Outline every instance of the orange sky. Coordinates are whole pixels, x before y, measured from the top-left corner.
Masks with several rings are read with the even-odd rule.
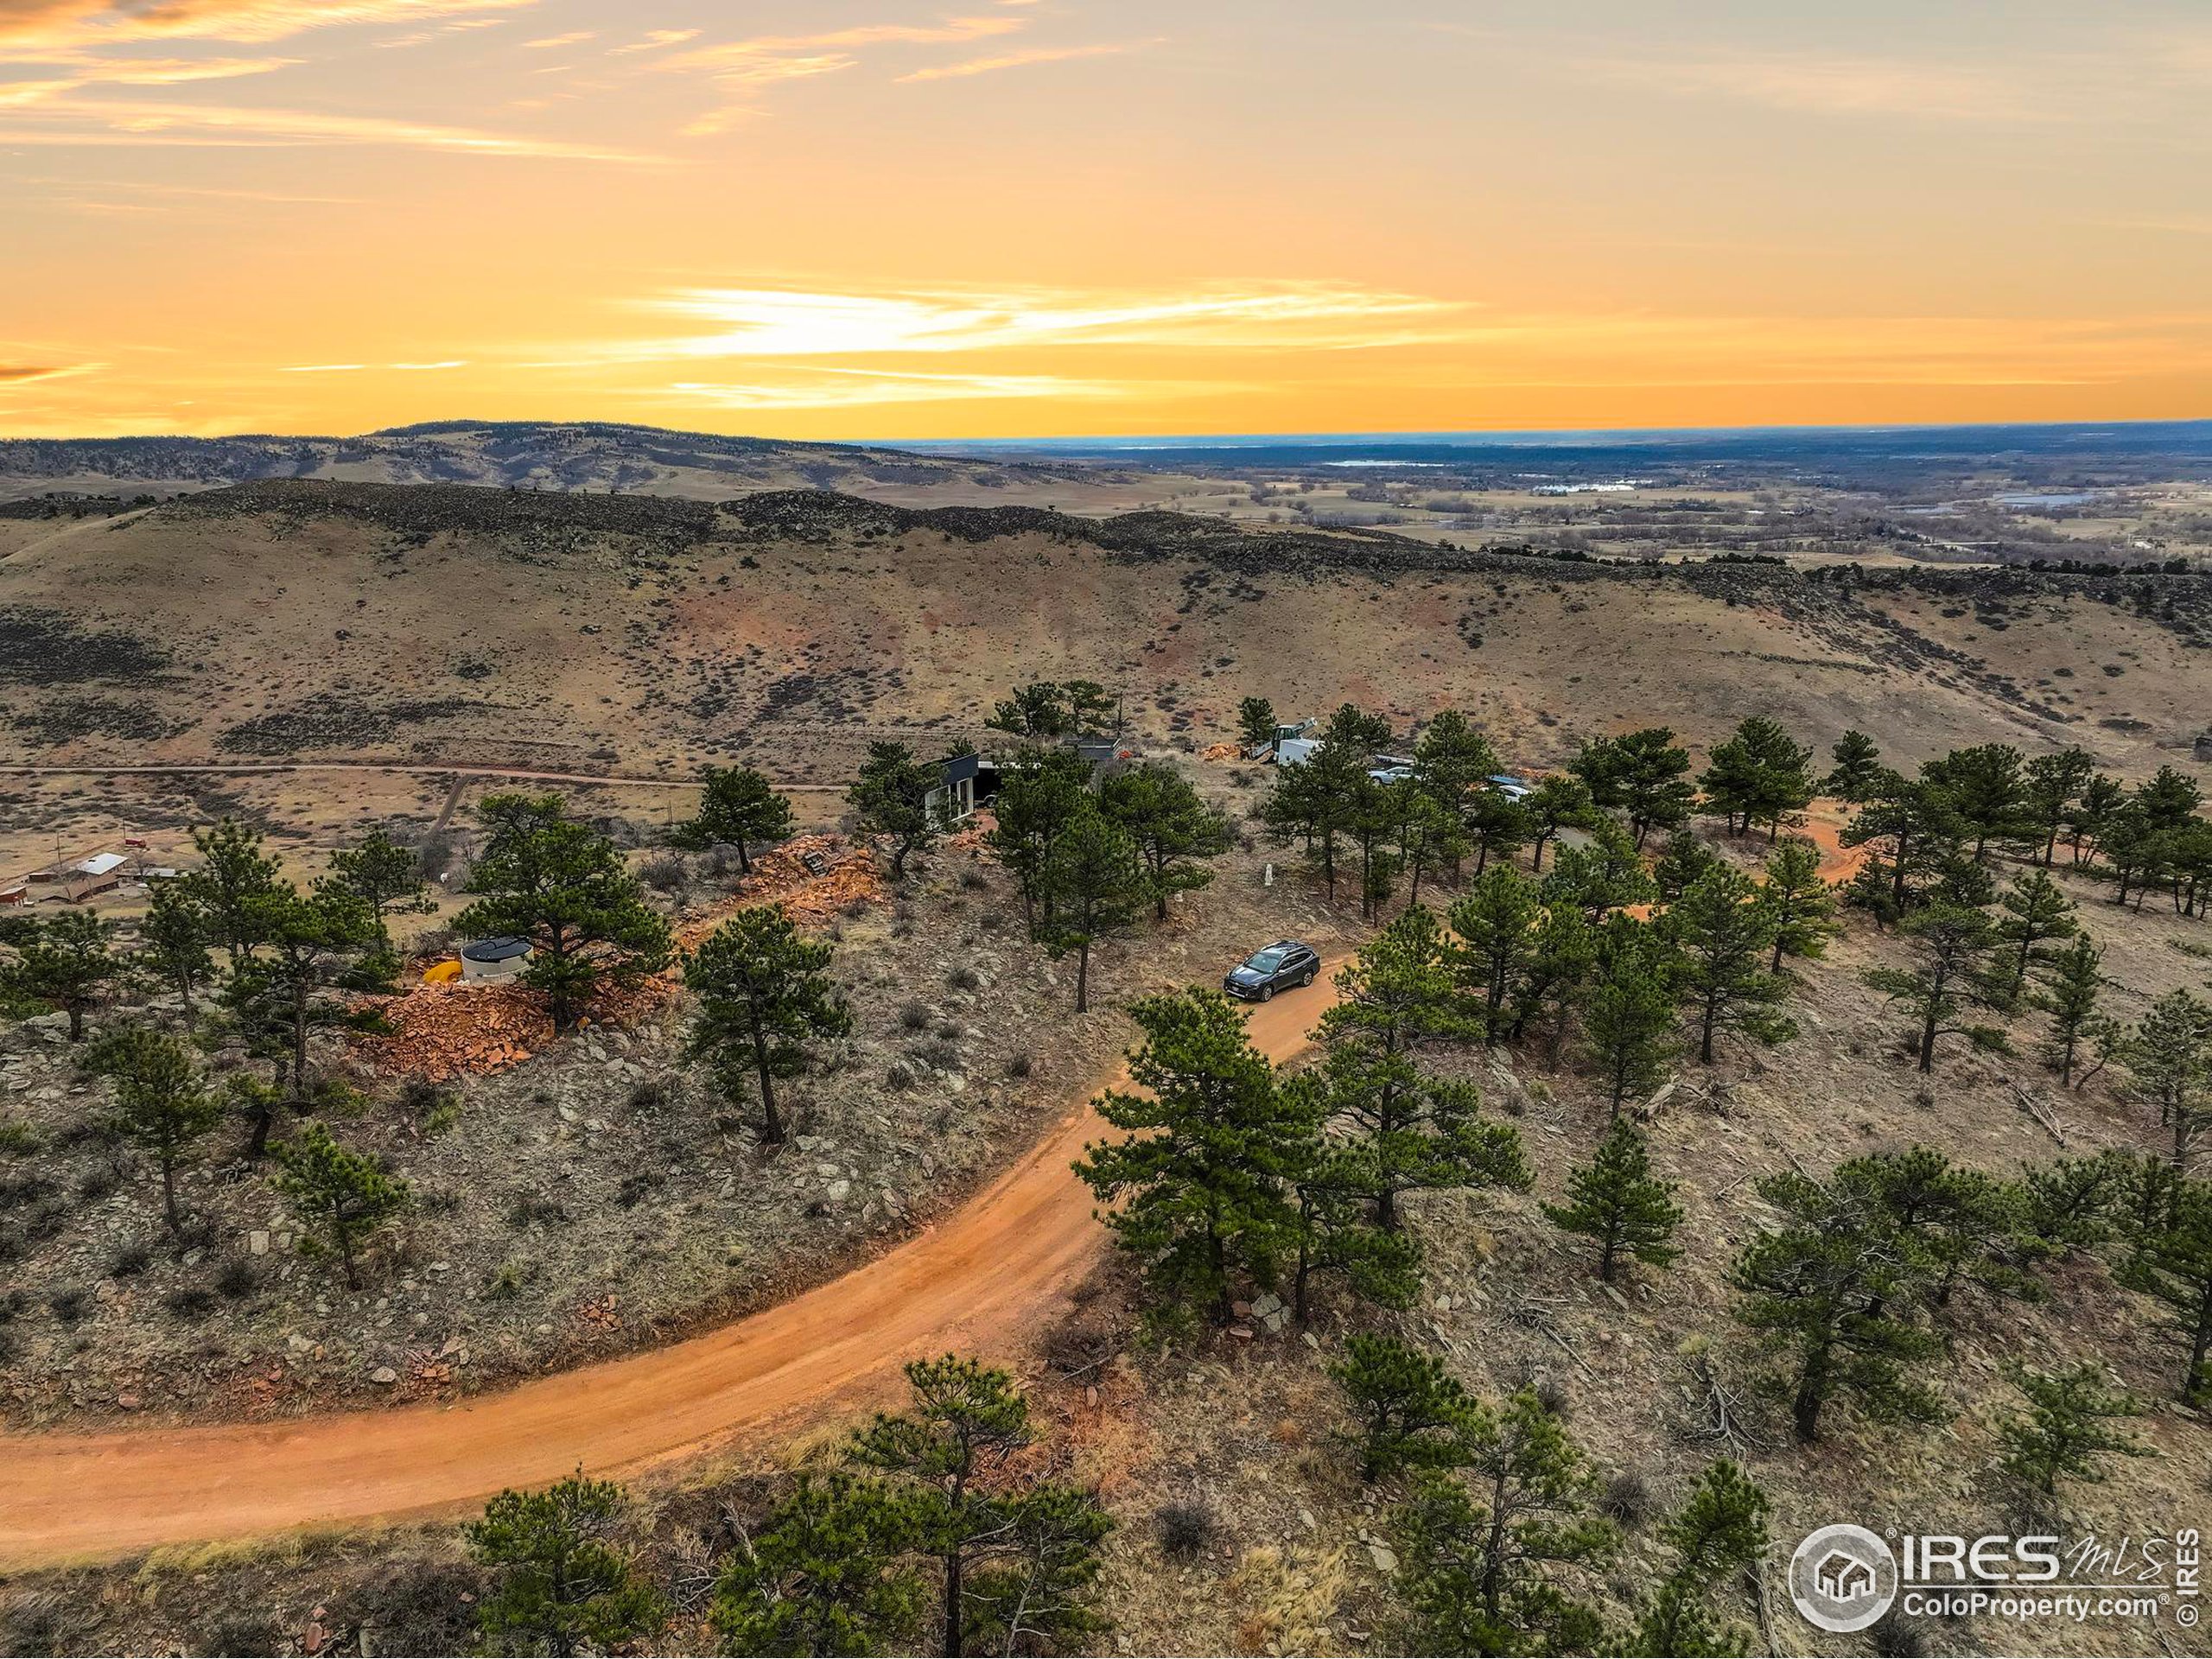
[[[804,438],[2212,416],[2212,10],[2197,0],[0,0],[0,435],[348,431],[446,416],[609,419]]]

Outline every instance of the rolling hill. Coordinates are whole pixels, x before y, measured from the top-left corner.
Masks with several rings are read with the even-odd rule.
[[[917,492],[961,492],[982,499],[1020,499],[1112,477],[1086,465],[1046,459],[980,461],[957,456],[923,455],[877,447],[730,437],[606,423],[505,423],[461,421],[432,423],[343,438],[249,435],[213,438],[155,437],[97,440],[0,440],[0,500],[71,493],[130,497],[183,493],[267,479],[304,479],[392,484],[461,484],[521,490],[655,493],[719,499],[760,488],[833,488],[896,499]]]
[[[1228,734],[1240,696],[1266,695],[1287,715],[1357,700],[1409,725],[1448,705],[1475,712],[1523,765],[1557,763],[1584,735],[1664,722],[1703,742],[1749,712],[1773,713],[1821,745],[1859,725],[1906,756],[1972,741],[2083,745],[2131,773],[2188,753],[2212,690],[2212,577],[1842,569],[1817,573],[1751,563],[1632,569],[1442,548],[1382,533],[1243,531],[1217,520],[1141,512],[1101,521],[1025,508],[912,510],[826,492],[766,492],[725,502],[286,480],[259,482],[121,513],[0,518],[0,704],[23,757],[52,764],[326,756],[646,770],[744,755],[785,778],[838,778],[870,735],[906,735],[924,745],[976,734],[992,700],[1019,680],[1086,676],[1122,689],[1133,728],[1151,741],[1203,747]]]

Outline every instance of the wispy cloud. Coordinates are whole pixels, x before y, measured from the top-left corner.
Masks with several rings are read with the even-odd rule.
[[[92,99],[50,99],[35,105],[33,113],[48,125],[5,130],[6,143],[64,146],[155,143],[247,146],[351,145],[391,146],[497,157],[557,159],[650,165],[660,159],[639,153],[548,138],[403,119],[313,111]]]
[[[612,55],[620,56],[667,50],[699,38],[703,31],[697,29],[658,29],[650,31],[641,38],[612,48]]]
[[[801,35],[765,35],[696,48],[666,61],[664,67],[674,69],[691,69],[719,73],[725,70],[739,70],[764,59],[826,50],[849,51],[881,45],[959,44],[1019,31],[1027,27],[1027,19],[1011,16],[950,18],[934,25],[872,24]]]
[[[2092,124],[2108,129],[2171,123],[2177,108],[2200,114],[2212,86],[2212,34],[2198,27],[2158,29],[2101,26],[2067,47],[1995,42],[1979,54],[1769,49],[1675,38],[1592,53],[1511,36],[1478,26],[1443,24],[1440,29],[1482,40],[1492,59],[1535,73],[1570,76],[1586,90],[1592,83],[1646,90],[1669,97],[1740,104],[1785,113],[2024,128]]]
[[[932,374],[872,371],[822,369],[791,379],[752,383],[677,382],[666,390],[682,398],[720,409],[763,410],[818,410],[902,404],[1046,398],[1084,400],[1163,396],[1161,383],[1097,380],[1050,375]]]
[[[717,358],[927,354],[1046,346],[1153,346],[1230,349],[1294,345],[1319,350],[1406,343],[1427,336],[1436,320],[1461,308],[1452,302],[1336,283],[1212,284],[1154,294],[1038,289],[1012,291],[931,290],[866,293],[765,289],[690,289],[645,299],[644,309],[709,323],[711,332],[677,339],[627,342],[607,349],[632,360]]]
[[[524,49],[535,50],[556,49],[589,41],[597,38],[597,32],[593,30],[577,30],[555,35],[530,40],[522,43]]]
[[[718,133],[758,112],[747,99],[760,89],[776,84],[843,73],[859,67],[863,51],[880,47],[957,45],[1015,33],[1028,26],[1026,16],[1003,14],[947,18],[935,24],[867,24],[806,34],[765,35],[693,47],[655,60],[656,67],[665,71],[703,75],[722,92],[738,95],[736,101],[702,115],[683,129],[688,137]]]
[[[0,385],[13,385],[75,377],[92,372],[102,365],[95,364],[52,365],[26,364],[0,361]]]
[[[378,365],[359,362],[347,362],[284,365],[278,372],[291,374],[318,374],[364,372],[381,369],[392,372],[412,372],[449,371],[467,366],[467,359],[449,359],[432,362],[394,362]]]
[[[972,76],[1036,65],[1126,54],[1159,42],[1153,41],[1033,48],[979,58],[948,65],[926,67],[897,78],[901,82],[912,83]]]
[[[1729,52],[1698,58],[1643,57],[1601,59],[1578,66],[1601,79],[1683,96],[1718,97],[1783,110],[1844,115],[1866,114],[1962,121],[2012,121],[2036,118],[2050,110],[2019,78],[1985,67],[1874,56]]]
[[[254,44],[284,39],[307,31],[349,25],[410,22],[462,15],[527,9],[537,0],[6,0],[0,3],[0,58],[48,51],[119,47],[150,41],[200,41]]]

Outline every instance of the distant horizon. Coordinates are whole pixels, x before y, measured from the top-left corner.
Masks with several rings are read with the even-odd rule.
[[[2212,427],[2212,413],[2203,416],[2101,419],[1782,422],[1671,425],[1191,431],[1166,434],[1070,433],[1044,435],[996,435],[949,438],[874,435],[836,438],[796,437],[759,429],[731,429],[585,416],[444,416],[349,431],[243,429],[204,435],[156,431],[37,435],[0,431],[0,443],[103,444],[158,442],[342,442],[461,429],[528,427],[622,429],[791,445],[902,449],[941,454],[976,448],[1020,449],[1090,448],[1132,451],[1340,445],[1466,447],[1534,442],[1657,441],[1758,435],[1880,435],[1885,433],[2125,431]]]

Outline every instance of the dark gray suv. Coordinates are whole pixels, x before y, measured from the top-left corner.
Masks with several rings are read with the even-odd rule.
[[[1318,976],[1319,963],[1318,954],[1303,942],[1282,939],[1256,952],[1224,976],[1223,988],[1231,997],[1260,1001],[1268,1001],[1277,991],[1311,985]]]

